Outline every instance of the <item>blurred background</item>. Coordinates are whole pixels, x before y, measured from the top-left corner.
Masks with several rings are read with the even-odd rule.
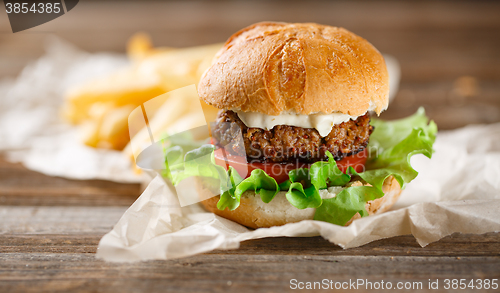
[[[389,119],[403,117],[413,113],[420,105],[425,106],[430,117],[436,121],[440,129],[452,129],[472,123],[490,123],[500,121],[500,3],[493,1],[95,1],[83,0],[69,13],[52,21],[31,29],[13,34],[4,9],[0,10],[0,79],[13,78],[31,61],[41,56],[44,51],[44,41],[48,35],[55,35],[89,52],[103,51],[124,53],[128,39],[136,32],[145,32],[151,35],[154,46],[185,47],[223,42],[235,31],[259,21],[314,22],[346,28],[367,39],[382,52],[393,55],[400,63],[402,72],[400,90],[394,102],[382,117]]]

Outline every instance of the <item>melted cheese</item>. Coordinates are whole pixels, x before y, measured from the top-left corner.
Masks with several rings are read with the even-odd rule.
[[[248,112],[236,111],[238,116],[247,127],[269,130],[278,125],[284,125],[295,126],[305,128],[313,128],[317,130],[322,138],[323,137],[327,136],[331,131],[334,125],[349,121],[351,119],[355,120],[360,116],[351,116],[347,114],[339,113],[324,114],[320,113],[306,115],[291,113],[285,113],[275,116],[254,112]],[[367,112],[375,110],[375,106],[370,102],[370,107]]]

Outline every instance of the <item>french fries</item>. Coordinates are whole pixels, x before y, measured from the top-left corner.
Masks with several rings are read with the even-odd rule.
[[[68,90],[62,112],[64,117],[70,122],[74,124],[79,124],[86,120],[94,120],[95,115],[92,106],[106,104],[109,110],[127,105],[139,105],[148,100],[165,92],[162,85],[163,82],[157,73],[144,71],[140,72],[138,66],[133,67],[123,69],[105,77],[92,80],[88,82],[72,88]],[[100,115],[106,115],[106,113],[100,113]]]
[[[62,114],[65,119],[81,128],[81,137],[84,143],[93,147],[121,150],[125,148],[127,154],[132,155],[133,151],[129,144],[129,116],[132,111],[147,101],[167,92],[193,84],[197,85],[202,74],[209,66],[213,57],[223,44],[217,44],[180,49],[170,48],[154,48],[148,35],[140,33],[131,38],[127,46],[127,53],[132,64],[128,67],[120,70],[103,78],[96,79],[72,88],[66,93],[65,102],[62,108]],[[181,123],[188,124],[200,118],[193,117],[193,103],[202,103],[202,107],[208,120],[214,120],[216,113],[216,109],[200,101],[197,96],[193,97],[182,97],[182,103],[177,99],[166,100],[164,105],[159,105],[147,113],[154,116],[150,125],[154,132],[166,131]],[[136,129],[132,131],[138,136],[137,141],[144,140],[145,130]]]

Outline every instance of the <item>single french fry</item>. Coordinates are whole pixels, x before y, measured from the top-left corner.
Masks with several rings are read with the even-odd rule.
[[[168,51],[175,50],[175,48],[167,47],[153,47],[150,35],[144,32],[140,32],[135,34],[128,40],[127,45],[127,54],[130,60],[137,62],[142,60],[151,55],[156,54],[163,53]]]
[[[119,149],[123,149],[129,141],[128,117],[131,112],[134,108],[134,105],[127,105],[117,108],[115,108],[110,111],[103,117],[99,131],[99,141],[96,146],[100,148]]]
[[[127,53],[128,57],[132,60],[139,60],[145,57],[149,52],[153,50],[153,46],[149,34],[141,32],[135,34],[128,40],[127,45]]]
[[[87,114],[90,119],[86,120],[81,124],[80,129],[80,136],[83,142],[87,145],[93,147],[97,147],[98,143],[101,138],[99,134],[103,118],[110,111],[115,107],[110,103],[99,102],[91,105],[88,110]]]
[[[99,141],[99,127],[100,121],[91,120],[87,120],[79,126],[79,136],[81,141],[86,145],[92,147],[97,147],[97,145]]]

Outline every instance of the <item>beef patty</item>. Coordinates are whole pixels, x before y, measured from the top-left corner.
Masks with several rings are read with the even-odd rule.
[[[329,134],[322,138],[316,129],[284,125],[278,125],[269,130],[258,128],[249,128],[241,121],[235,112],[227,110],[221,110],[212,131],[213,137],[218,144],[225,145],[232,141],[237,129],[241,129],[246,154],[249,161],[285,163],[298,161],[309,163],[328,159],[324,151],[329,151],[333,156],[337,160],[364,150],[368,143],[369,137],[374,127],[369,124],[370,120],[368,113],[355,119],[334,126]]]

